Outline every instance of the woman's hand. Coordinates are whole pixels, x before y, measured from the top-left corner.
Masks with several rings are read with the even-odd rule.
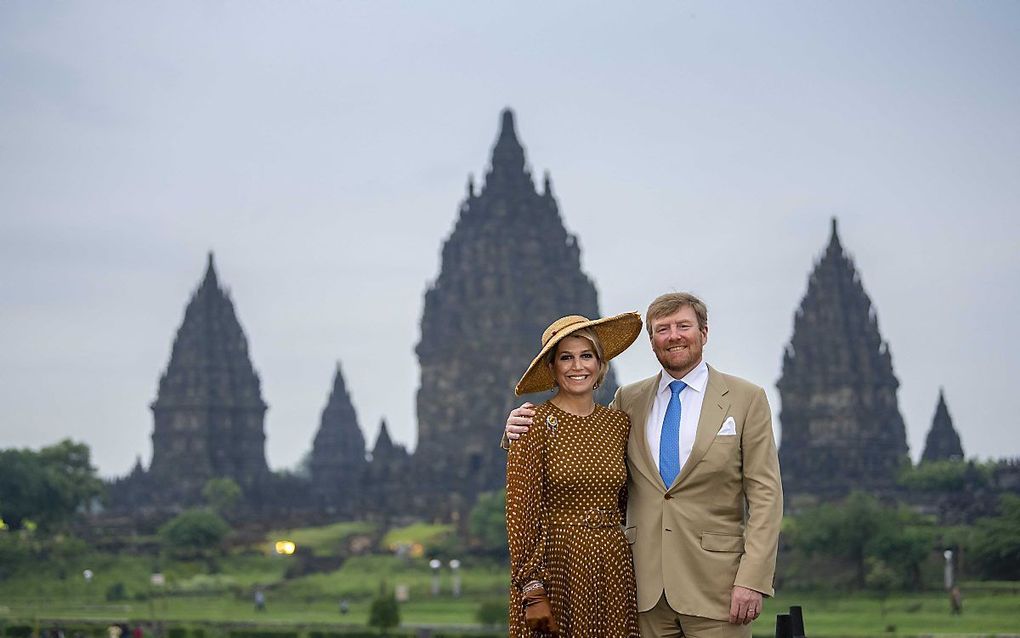
[[[526,625],[530,629],[554,634],[558,633],[558,626],[552,613],[550,604],[543,587],[534,587],[523,594],[523,602]]]

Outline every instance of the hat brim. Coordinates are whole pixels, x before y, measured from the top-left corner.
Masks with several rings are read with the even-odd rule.
[[[607,362],[624,351],[634,342],[641,331],[642,323],[640,315],[636,312],[629,312],[614,316],[580,322],[564,328],[545,344],[516,385],[515,392],[517,396],[548,390],[555,387],[555,379],[545,360],[549,352],[554,350],[559,342],[564,338],[583,328],[591,328],[597,335],[603,348],[604,360]]]

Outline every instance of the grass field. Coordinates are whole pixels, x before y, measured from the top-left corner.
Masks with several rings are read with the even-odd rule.
[[[299,556],[281,557],[266,552],[271,538],[292,539],[312,557],[335,555],[354,536],[371,537],[377,530],[365,523],[345,523],[323,527],[273,531],[261,551],[247,551],[209,561],[172,561],[155,557],[88,553],[63,562],[26,565],[0,580],[0,626],[16,624],[51,626],[53,622],[92,621],[96,623],[166,621],[172,623],[247,623],[305,631],[313,625],[365,627],[370,603],[382,586],[403,588],[409,593],[409,600],[401,604],[403,626],[477,627],[476,614],[483,601],[506,600],[507,567],[500,563],[463,555],[460,579],[463,597],[451,598],[452,573],[445,565],[440,572],[442,596],[431,596],[432,573],[426,558],[385,554],[356,555],[344,560],[339,569],[289,578],[285,576]],[[778,598],[767,600],[762,618],[754,626],[755,636],[772,636],[775,614],[795,604],[803,605],[808,633],[811,637],[948,636],[1020,636],[1020,583],[964,583],[964,615],[950,616],[947,596],[943,593],[897,594],[883,600],[864,592],[851,595],[781,592]],[[382,547],[415,544],[428,546],[450,537],[448,526],[417,525],[391,530],[381,541]],[[251,594],[257,585],[266,591],[267,611],[255,612]],[[166,577],[166,586],[154,587],[149,579],[157,568]],[[86,567],[95,574],[87,584],[81,574]],[[348,614],[340,615],[340,599],[347,601]],[[225,629],[207,631],[207,638],[217,638]],[[112,589],[122,594],[120,600],[107,600]]]
[[[785,612],[792,605],[801,605],[804,609],[806,631],[811,636],[877,636],[964,635],[987,635],[991,634],[1020,635],[1020,594],[1005,592],[985,592],[968,596],[965,589],[964,612],[961,616],[950,616],[948,597],[942,593],[904,594],[891,596],[883,603],[877,597],[867,594],[821,596],[803,593],[780,593],[776,598],[767,600],[762,618],[771,620],[773,627],[775,614]],[[756,624],[755,633],[765,633],[760,625],[764,620]]]
[[[803,605],[806,625],[811,636],[1020,635],[1020,594],[994,591],[966,596],[963,616],[950,616],[946,596],[937,593],[895,595],[883,602],[872,596],[860,594],[852,596],[824,596],[809,594],[784,594],[767,601],[762,619],[754,625],[756,635],[770,635],[774,622],[774,616],[794,604]],[[199,596],[166,596],[145,601],[110,603],[95,601],[20,597],[0,604],[0,618],[25,621],[37,619],[56,620],[146,621],[151,620],[178,621],[250,622],[292,625],[323,624],[365,625],[368,612],[369,600],[351,600],[348,615],[342,616],[337,609],[339,600],[321,596],[310,598],[281,596],[270,590],[266,612],[255,612],[249,598],[226,594]],[[475,616],[482,599],[495,597],[489,592],[474,592],[466,585],[464,598],[453,599],[447,594],[438,599],[412,593],[411,601],[401,604],[401,616],[405,625],[469,626],[477,623]]]
[[[370,534],[374,532],[376,528],[374,524],[366,522],[342,522],[324,526],[292,529],[275,530],[269,533],[266,543],[267,547],[274,540],[289,540],[294,542],[300,547],[317,555],[330,555],[337,552],[341,547],[351,536]]]

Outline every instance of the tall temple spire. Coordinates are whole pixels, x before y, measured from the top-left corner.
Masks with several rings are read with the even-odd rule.
[[[209,251],[207,257],[207,266],[205,276],[204,275],[202,286],[208,285],[214,288],[218,288],[218,281],[215,267],[213,251]]]
[[[369,465],[367,485],[372,491],[372,501],[365,504],[367,509],[379,511],[383,513],[400,512],[406,515],[411,507],[412,495],[421,488],[409,474],[408,469],[410,458],[405,446],[394,443],[390,435],[386,419],[382,418],[373,448],[371,461]]]
[[[387,423],[384,416],[381,420],[374,447],[373,448],[373,457],[377,454],[387,454],[395,447],[388,431]]]
[[[833,218],[832,231],[826,250],[809,277],[808,289],[795,316],[793,336],[784,356],[782,376],[778,383],[782,401],[782,443],[780,450],[784,487],[789,493],[842,494],[854,489],[892,490],[900,467],[907,459],[906,434],[896,394],[899,383],[893,372],[891,354],[879,331],[876,315],[851,258],[843,250]]]
[[[342,372],[340,362],[337,362],[330,394],[321,415],[320,424],[314,439],[310,462],[313,490],[318,502],[328,508],[342,507],[352,513],[358,503],[359,489],[367,466],[365,442]]]
[[[485,189],[518,189],[523,188],[527,185],[533,189],[530,172],[527,167],[524,149],[517,137],[513,111],[507,107],[502,113],[500,130],[495,144],[493,148],[490,168],[486,174]]]
[[[946,404],[943,388],[940,388],[936,409],[933,419],[931,428],[928,433],[924,450],[920,459],[922,463],[943,460],[964,460],[964,453],[959,435],[955,429]]]
[[[207,479],[219,477],[233,478],[249,496],[265,481],[269,474],[264,451],[265,436],[263,422],[266,405],[262,398],[260,381],[249,358],[247,340],[236,316],[233,304],[218,282],[213,255],[209,252],[205,276],[186,307],[183,321],[175,337],[168,366],[159,383],[158,396],[151,406],[154,415],[153,456],[150,471],[159,485],[174,492],[165,494],[167,500],[177,503],[196,502]]]
[[[375,443],[372,449],[372,460],[373,464],[390,464],[402,462],[408,458],[408,454],[406,448],[402,445],[396,443],[392,440],[385,417],[381,419]]]
[[[477,196],[462,201],[454,229],[443,245],[440,275],[426,292],[421,324],[421,338],[416,348],[421,370],[421,384],[417,395],[418,445],[414,456],[415,476],[425,501],[421,512],[433,515],[450,514],[459,507],[469,507],[478,492],[499,488],[505,481],[505,456],[491,441],[498,438],[507,410],[516,403],[512,388],[534,355],[542,332],[553,320],[565,314],[600,315],[596,287],[581,269],[579,243],[565,228],[549,185],[547,194],[538,193],[528,171],[524,150],[519,140],[513,113],[507,109],[501,116],[499,133],[492,151],[491,167]],[[616,390],[615,374],[609,374],[598,398],[607,402]],[[502,355],[494,360],[493,350]]]

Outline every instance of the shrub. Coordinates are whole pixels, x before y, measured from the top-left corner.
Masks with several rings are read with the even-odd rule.
[[[231,530],[228,524],[217,514],[204,510],[189,510],[178,515],[160,528],[159,534],[164,547],[173,553],[183,557],[197,557],[208,556],[219,549],[224,539]]]
[[[372,601],[369,614],[368,626],[377,628],[384,634],[391,628],[400,625],[399,608],[396,599],[393,593],[383,584],[380,589],[379,595]]]
[[[119,581],[110,585],[105,592],[105,597],[107,601],[113,602],[126,600],[128,597],[124,583]]]
[[[507,601],[500,599],[493,599],[482,602],[477,611],[476,618],[481,625],[504,627],[508,626],[508,605]]]

